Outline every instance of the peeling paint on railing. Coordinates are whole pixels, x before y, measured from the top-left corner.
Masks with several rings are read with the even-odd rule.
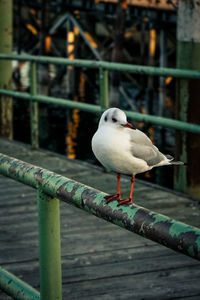
[[[168,217],[151,211],[135,204],[131,205],[132,206],[125,205],[118,207],[117,202],[113,201],[107,205],[104,199],[105,193],[103,193],[90,187],[49,171],[10,157],[2,154],[0,156],[0,173],[4,175],[31,186],[35,188],[40,188],[45,193],[52,197],[56,197],[61,200],[67,203],[78,207],[84,210],[108,221],[156,242],[179,252],[183,253],[196,259],[200,260],[200,229],[172,219]]]

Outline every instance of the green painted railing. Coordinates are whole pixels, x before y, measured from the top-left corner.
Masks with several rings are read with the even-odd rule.
[[[59,210],[59,200],[62,200],[85,210],[95,215],[159,243],[197,259],[200,260],[200,229],[176,221],[162,215],[157,214],[134,204],[129,207],[117,207],[114,202],[106,205],[104,199],[105,194],[61,176],[51,172],[0,154],[0,173],[31,186],[37,189],[39,224],[40,266],[40,294],[35,290],[6,271],[0,268],[0,288],[4,290],[16,299],[43,299],[53,300],[62,298],[61,285],[60,233]],[[38,116],[38,102],[59,105],[68,108],[76,108],[93,113],[99,114],[109,107],[108,92],[108,72],[115,70],[143,75],[158,76],[171,76],[179,78],[196,78],[200,79],[200,71],[163,68],[113,63],[99,61],[77,60],[69,60],[65,58],[58,58],[22,55],[12,55],[0,54],[0,59],[24,61],[30,62],[30,93],[24,93],[10,90],[0,89],[0,94],[8,95],[20,99],[30,101],[31,115],[31,142],[34,148],[39,147]],[[37,63],[49,63],[63,65],[72,65],[76,67],[99,69],[100,104],[98,105],[76,102],[70,99],[61,99],[53,97],[42,96],[37,94]],[[148,122],[157,125],[200,134],[200,126],[198,125],[165,118],[126,111],[128,117],[136,121]]]
[[[37,189],[39,234],[39,250],[40,272],[40,293],[10,273],[0,268],[0,288],[10,295],[15,299],[23,299],[62,300],[62,295],[61,266],[59,204],[60,200],[84,210],[92,214],[156,242],[177,251],[196,259],[200,260],[200,229],[172,219],[168,217],[154,212],[134,204],[130,206],[117,206],[117,202],[106,203],[104,199],[105,194],[88,186],[79,183],[57,174],[5,155],[0,154],[0,174],[11,178]]]
[[[0,59],[24,61],[30,62],[30,93],[25,93],[1,89],[0,90],[0,94],[8,95],[20,99],[24,99],[30,101],[31,105],[31,140],[33,147],[37,148],[39,145],[38,118],[38,107],[37,103],[40,102],[59,105],[68,108],[76,108],[93,113],[97,113],[99,114],[109,107],[108,90],[108,71],[116,71],[133,73],[142,75],[159,76],[172,76],[178,78],[196,78],[200,79],[200,71],[166,68],[162,68],[147,66],[134,65],[115,63],[100,61],[93,61],[76,59],[70,60],[65,58],[24,55],[14,55],[0,54]],[[50,63],[60,65],[71,65],[77,67],[99,69],[100,104],[100,105],[87,104],[87,103],[76,102],[70,99],[66,99],[37,95],[37,63]],[[162,117],[126,111],[128,117],[136,121],[148,122],[157,125],[200,134],[200,125],[180,121]]]
[[[11,273],[0,267],[0,288],[3,292],[4,291],[14,299],[25,300],[37,300],[41,299],[40,297],[40,293],[35,289],[17,277]]]

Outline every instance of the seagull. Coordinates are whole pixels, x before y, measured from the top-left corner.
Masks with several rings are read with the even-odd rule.
[[[125,203],[128,204],[132,204],[134,184],[135,182],[135,175],[153,169],[151,168],[167,165],[184,165],[184,163],[180,161],[175,161],[173,157],[169,155],[165,155],[159,151],[159,149],[153,144],[146,134],[139,130],[133,125],[127,122],[126,114],[118,108],[113,107],[106,110],[102,115],[99,122],[98,128],[92,139],[92,151],[99,162],[106,168],[117,173],[117,193],[113,195],[109,195],[105,196],[106,202],[107,203],[117,199],[119,206]],[[131,175],[131,185],[130,194],[127,199],[121,199],[120,182],[121,174]]]

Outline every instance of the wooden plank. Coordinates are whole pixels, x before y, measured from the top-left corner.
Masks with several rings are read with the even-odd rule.
[[[170,299],[170,297],[182,296],[193,293],[193,295],[199,293],[198,281],[199,271],[199,267],[196,263],[188,269],[189,263],[190,262],[182,264],[182,262],[167,256],[165,259],[161,258],[156,263],[156,260],[144,259],[147,264],[142,264],[143,259],[139,260],[137,258],[133,261],[111,263],[105,264],[88,265],[81,267],[75,267],[71,268],[63,264],[63,283],[66,287],[64,295],[67,299],[67,295],[71,299],[81,299],[85,296],[90,297],[101,296],[105,295],[111,297],[116,297],[114,299],[118,299],[117,294],[123,299],[124,294],[123,291],[125,292],[125,296],[137,296],[139,300],[141,296],[150,299],[154,297],[156,299]],[[23,273],[22,278],[29,282],[34,282],[34,286],[38,288],[38,263],[35,262],[30,265],[26,263],[21,263],[19,269],[14,264],[6,267],[17,275]],[[194,279],[191,283],[191,275]]]

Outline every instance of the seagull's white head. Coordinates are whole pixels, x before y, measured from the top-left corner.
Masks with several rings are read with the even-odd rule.
[[[100,119],[99,126],[99,127],[104,126],[111,126],[117,128],[121,128],[125,127],[133,129],[135,129],[134,125],[131,124],[127,122],[127,118],[125,113],[121,110],[118,108],[114,108],[116,107],[108,109],[102,114],[102,115]]]

